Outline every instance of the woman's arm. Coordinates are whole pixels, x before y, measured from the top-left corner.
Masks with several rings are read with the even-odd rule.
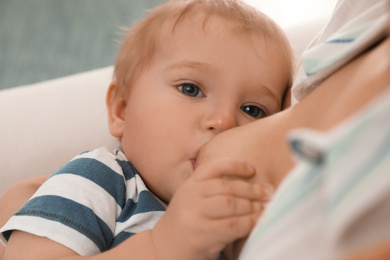
[[[15,212],[25,204],[28,200],[37,190],[49,177],[51,175],[44,175],[40,176],[31,178],[21,181],[13,186],[1,197],[0,202],[0,208],[2,209],[0,213],[0,227],[2,227]]]
[[[18,183],[13,186],[1,197],[0,202],[0,227],[2,227],[15,212],[22,207],[41,185],[51,175],[45,175],[43,176],[39,176],[24,180]],[[4,253],[5,247],[0,243],[0,258],[1,260]]]

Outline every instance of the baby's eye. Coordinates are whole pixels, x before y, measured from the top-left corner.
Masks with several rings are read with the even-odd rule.
[[[185,83],[177,87],[182,93],[188,96],[193,97],[203,97],[204,95],[200,89],[196,86],[193,84],[189,83]]]
[[[258,118],[263,118],[267,116],[265,112],[260,107],[253,105],[245,105],[247,106],[242,106],[241,109],[244,113],[248,114],[248,115],[257,119]]]

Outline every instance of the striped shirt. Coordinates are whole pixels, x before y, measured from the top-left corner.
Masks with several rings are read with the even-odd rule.
[[[39,236],[44,236],[68,247],[81,255],[93,255],[107,250],[117,245],[134,234],[152,228],[165,211],[166,205],[154,196],[147,188],[138,173],[120,150],[116,150],[112,152],[105,148],[101,148],[93,151],[84,153],[78,156],[56,172],[45,182],[24,207],[19,210],[6,224],[0,231],[2,233],[1,240],[6,243],[12,230],[18,229]]]

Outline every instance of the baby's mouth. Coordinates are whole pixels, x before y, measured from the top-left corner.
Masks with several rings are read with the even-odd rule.
[[[196,157],[195,159],[191,159],[191,163],[192,163],[193,170],[195,170],[196,166]]]
[[[194,171],[196,167],[197,158],[198,156],[198,152],[196,152],[194,156],[190,159],[193,169]]]

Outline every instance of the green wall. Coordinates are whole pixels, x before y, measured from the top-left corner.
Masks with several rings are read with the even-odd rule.
[[[120,27],[129,26],[142,16],[146,10],[164,1],[162,0],[0,0],[0,90],[16,86],[33,83],[103,67],[113,64],[119,47],[119,43],[122,38]]]

